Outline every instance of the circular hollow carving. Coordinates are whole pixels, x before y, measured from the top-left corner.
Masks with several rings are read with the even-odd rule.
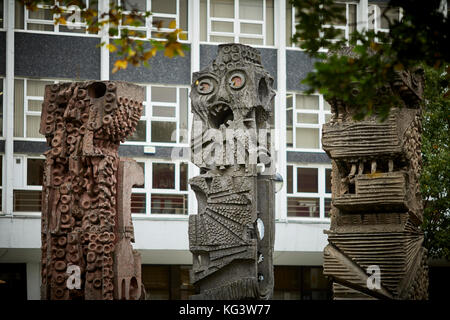
[[[59,246],[65,246],[67,242],[67,238],[64,236],[60,236],[62,237],[59,237],[57,241]]]
[[[88,86],[88,95],[92,98],[100,98],[104,96],[106,92],[106,85],[102,82],[93,82],[92,84]]]
[[[49,104],[47,108],[47,112],[51,113],[55,111],[56,109],[56,105],[52,103],[50,104]]]
[[[111,112],[114,108],[114,106],[112,104],[108,103],[104,105],[104,110],[107,112]]]
[[[89,251],[86,257],[87,262],[90,263],[94,262],[96,258],[96,254],[92,251],[90,253]]]
[[[244,86],[246,81],[246,77],[244,73],[240,71],[236,71],[238,72],[233,72],[229,77],[229,78],[228,82],[231,88],[236,90],[240,89]]]
[[[57,249],[56,252],[56,257],[60,259],[64,258],[65,254],[65,250],[63,249]]]
[[[70,220],[70,216],[68,214],[65,214],[61,215],[61,223],[65,224],[69,222]]]
[[[54,120],[54,116],[51,114],[47,114],[46,121],[47,124],[49,124],[53,122]]]
[[[94,233],[93,233],[89,235],[88,238],[90,242],[94,242],[97,241],[97,237],[98,238],[96,234]]]
[[[95,288],[100,288],[102,283],[101,279],[100,278],[96,278],[93,280],[93,284]]]
[[[54,292],[56,297],[58,298],[62,298],[64,296],[64,292],[65,293],[63,288],[56,288]]]
[[[116,90],[116,84],[112,82],[109,82],[107,85],[107,87],[108,91],[112,91]]]
[[[110,125],[112,121],[112,117],[109,115],[105,115],[103,118],[103,124],[106,125]]]
[[[105,244],[103,249],[104,253],[108,254],[109,253],[111,252],[111,247],[107,244]]]
[[[94,251],[96,247],[96,243],[92,242],[90,244],[89,242],[88,249],[92,252]]]
[[[56,283],[61,284],[65,281],[65,277],[64,274],[57,274],[55,277],[55,279]]]
[[[197,80],[196,83],[196,88],[198,93],[203,95],[210,94],[214,89],[215,88],[213,79],[211,78],[202,78],[204,79]]]
[[[61,197],[61,202],[64,204],[66,204],[70,202],[71,198],[71,196],[67,194],[63,194]]]
[[[108,92],[105,96],[105,100],[108,102],[113,102],[115,100],[116,96],[114,93],[109,92],[109,94]]]
[[[69,211],[69,207],[68,205],[63,203],[63,204],[60,205],[60,211],[63,213],[67,213]],[[65,223],[69,221],[64,221],[66,222],[62,222]]]
[[[86,96],[86,90],[84,89],[79,89],[77,95],[78,98],[80,99],[84,99]]]
[[[50,134],[53,130],[53,126],[51,125],[46,125],[45,129],[45,133],[48,134]]]
[[[66,267],[66,263],[63,261],[56,261],[54,267],[55,265],[55,269],[58,271],[64,271]]]

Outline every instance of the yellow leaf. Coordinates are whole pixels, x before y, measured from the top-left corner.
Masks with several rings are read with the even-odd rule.
[[[154,46],[152,49],[144,53],[143,57],[146,61],[147,60],[155,56],[157,51],[157,50]]]
[[[174,51],[172,47],[166,47],[165,50],[164,55],[170,58],[172,58],[174,55]]]
[[[187,33],[183,32],[181,34],[180,32],[179,39],[182,40],[187,40]]]
[[[176,27],[176,20],[172,20],[169,25],[169,29],[175,29]]]
[[[118,60],[114,63],[114,67],[112,71],[114,73],[121,69],[126,69],[127,67],[128,62],[125,60]]]
[[[111,52],[115,52],[117,49],[117,47],[115,45],[111,44],[107,44],[106,46],[109,51]]]
[[[136,52],[137,51],[135,51],[130,48],[128,52],[129,56],[131,57],[135,56]]]

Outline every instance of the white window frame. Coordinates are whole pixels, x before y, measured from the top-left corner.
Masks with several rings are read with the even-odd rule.
[[[114,38],[120,38],[121,30],[125,29],[142,32],[145,32],[146,39],[161,40],[165,40],[160,38],[152,38],[151,36],[152,32],[171,32],[174,30],[166,27],[158,29],[152,25],[153,20],[157,21],[161,18],[175,20],[176,22],[176,29],[180,27],[180,0],[176,0],[176,14],[160,13],[151,11],[152,5],[152,0],[142,0],[146,2],[146,6],[147,10],[153,13],[145,19],[145,26],[137,27],[127,26],[123,26],[121,20],[118,28],[119,32],[118,36]],[[189,43],[190,36],[189,33],[189,29],[188,32],[185,32],[186,39],[184,40],[179,38],[178,41],[184,43]],[[132,12],[130,11],[123,11],[124,16]],[[143,40],[143,38],[137,37],[131,37],[132,39]],[[121,5],[122,0],[118,0],[118,4]],[[188,23],[189,21],[189,11],[188,13]],[[187,3],[187,7],[190,5]]]
[[[180,147],[185,147],[189,146],[190,136],[190,124],[191,120],[190,113],[190,87],[181,85],[169,85],[165,84],[161,85],[157,84],[153,84],[149,85],[146,85],[146,100],[144,104],[145,108],[145,115],[141,115],[140,121],[146,121],[146,137],[145,141],[132,141],[128,140],[123,144],[130,145],[150,145],[155,146]],[[152,121],[165,122],[171,122],[176,123],[176,141],[170,142],[152,142],[151,129]],[[172,88],[176,89],[176,102],[162,102],[152,101],[151,92],[151,87],[159,87]],[[187,89],[187,119],[186,138],[184,143],[181,142],[180,133],[180,112],[181,104],[180,93],[181,89]],[[175,108],[175,117],[161,117],[153,116],[153,105],[158,106],[172,107]]]
[[[189,211],[189,206],[186,207],[186,214],[152,214],[151,209],[151,200],[152,194],[182,195],[187,196],[187,202],[189,205],[189,187],[187,183],[187,190],[180,190],[180,169],[181,163],[189,164],[187,159],[171,161],[170,160],[162,159],[134,158],[137,162],[144,163],[145,169],[145,177],[144,188],[132,188],[132,194],[145,194],[146,204],[146,214],[135,213],[131,214],[133,218],[146,218],[151,217],[165,219],[173,219],[171,218],[180,219],[188,219]],[[153,164],[175,164],[175,182],[174,180],[175,188],[173,189],[167,189],[153,188],[152,181],[153,183]],[[187,179],[189,179],[189,169]]]
[[[23,126],[22,137],[14,137],[14,140],[38,141],[46,141],[45,136],[42,136],[42,138],[31,137],[27,137],[27,116],[41,116],[41,112],[35,111],[28,111],[28,100],[40,101],[44,102],[44,96],[40,97],[36,96],[27,96],[27,80],[34,81],[43,81],[57,83],[70,81],[72,80],[63,80],[47,79],[21,78],[17,77],[15,80],[22,80],[23,82],[24,97],[23,114]]]
[[[376,4],[368,4],[368,21],[372,18],[371,16],[373,11],[374,19],[373,27],[372,25],[371,27],[369,23],[369,30],[372,30],[377,33],[378,32],[389,33],[389,28],[381,28],[381,15],[384,10],[385,10],[386,6],[383,6],[383,3],[380,7],[380,3]],[[401,20],[402,16],[402,8],[399,8],[399,20]]]
[[[5,124],[4,114],[5,114],[4,110],[5,100],[5,79],[4,77],[0,77],[0,81],[1,87],[2,88],[0,92],[2,92],[2,104],[0,107],[1,109],[2,119],[0,120],[2,125],[2,131],[0,135],[0,140],[5,140],[5,136],[4,132]]]
[[[326,193],[326,174],[325,170],[332,168],[331,164],[324,164],[302,163],[287,163],[287,166],[293,166],[292,184],[293,183],[292,189],[293,193],[286,193],[286,203],[288,200],[288,198],[315,198],[319,199],[319,217],[294,217],[286,215],[288,220],[299,221],[321,221],[329,223],[330,219],[329,217],[325,217],[325,199],[332,199],[332,193]],[[318,192],[297,192],[297,168],[317,169],[318,173]]]
[[[213,43],[217,44],[218,42],[211,41],[211,36],[233,37],[235,43],[240,43],[239,38],[263,39],[263,44],[253,44],[250,46],[259,47],[268,47],[272,48],[276,46],[276,27],[277,29],[275,16],[276,0],[274,0],[274,34],[273,45],[267,45],[266,24],[266,17],[267,5],[266,0],[257,0],[259,1],[263,1],[263,20],[240,19],[239,14],[239,0],[234,0],[234,18],[230,18],[212,17],[210,9],[210,0],[206,0],[207,9],[206,10],[206,41],[200,41],[200,43]],[[259,25],[262,25],[262,34],[256,34],[240,33],[240,23]],[[212,31],[212,22],[224,22],[233,23],[233,32],[220,32]]]
[[[345,26],[339,26],[333,25],[334,29],[345,30],[345,38],[348,42],[350,34],[350,28],[348,23],[349,19],[349,5],[356,5],[356,23],[358,23],[361,18],[359,14],[360,10],[359,11],[360,4],[359,0],[355,0],[351,1],[335,1],[335,3],[346,4],[345,15],[346,13],[346,22],[347,22]],[[293,36],[296,32],[296,17],[295,8],[292,4],[291,27],[291,35]],[[300,45],[293,43],[289,46],[287,46],[287,49],[295,49],[305,51],[298,46]],[[329,51],[325,48],[321,48],[320,51]],[[332,25],[324,25],[324,27],[329,27]],[[357,26],[354,27],[357,28]]]
[[[296,99],[295,95],[307,95],[306,93],[300,92],[291,91],[286,94],[286,100],[291,94],[293,99],[292,108],[292,121],[293,121],[292,126],[292,147],[286,147],[287,151],[314,152],[323,152],[321,138],[322,140],[322,127],[325,122],[327,114],[331,117],[331,111],[325,110],[324,106],[325,102],[322,94],[310,94],[319,97],[319,110],[309,109],[296,109]],[[319,133],[319,148],[296,148],[296,128],[318,129]],[[297,114],[313,114],[317,115],[318,119],[318,124],[301,124],[297,123]],[[285,102],[286,109],[285,107],[286,112],[291,110],[291,109],[287,107]],[[288,128],[286,123],[286,130]]]
[[[15,29],[15,31],[23,32],[23,31],[35,33],[51,34],[55,34],[55,33],[64,35],[75,36],[100,37],[100,34],[96,34],[90,33],[86,30],[84,33],[72,32],[68,32],[60,31],[60,24],[54,24],[55,19],[60,17],[60,14],[53,14],[53,20],[47,20],[35,19],[29,18],[29,11],[24,4],[22,9],[24,10],[23,15],[24,19],[23,20],[23,29]],[[29,30],[28,27],[28,23],[43,25],[51,25],[54,27],[53,31]],[[66,22],[68,23],[62,26],[72,26],[76,28],[79,27],[85,28],[88,25],[84,22],[75,23],[71,22]],[[37,4],[37,9],[50,9],[51,5]],[[89,8],[89,4],[90,0],[86,0],[86,8]],[[64,5],[59,7],[68,11]],[[99,5],[102,0],[99,0],[98,3]],[[57,2],[59,6],[59,2],[57,1]]]
[[[13,195],[15,190],[22,191],[38,191],[42,192],[42,186],[30,185],[27,184],[28,163],[28,159],[38,159],[46,161],[44,156],[34,156],[23,154],[14,154],[14,160],[15,162],[17,158],[20,158],[23,164],[23,172],[22,181],[19,181],[19,182],[21,186],[14,186],[13,189]],[[27,212],[23,211],[14,211],[14,215],[27,215],[40,216],[42,212],[34,211]]]

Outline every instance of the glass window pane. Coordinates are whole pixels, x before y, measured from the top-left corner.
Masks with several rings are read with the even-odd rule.
[[[152,0],[151,3],[151,11],[155,13],[159,13],[176,14],[176,0]],[[139,0],[140,1],[144,2],[145,1]]]
[[[325,169],[325,180],[326,178],[325,185],[325,192],[327,193],[331,193],[331,176],[332,170],[330,169]]]
[[[154,142],[161,142],[172,143],[176,142],[176,122],[170,122],[152,121],[151,124],[151,141]]]
[[[305,148],[318,149],[319,147],[319,129],[317,128],[296,128],[296,148]]]
[[[252,45],[263,45],[263,39],[248,38],[244,37],[240,37],[239,39],[239,43],[243,44]]]
[[[43,31],[54,31],[54,26],[51,24],[42,24],[29,23],[27,24],[27,28],[28,30]]]
[[[28,111],[34,111],[41,112],[42,110],[42,105],[43,101],[39,100],[28,100]]]
[[[43,182],[43,175],[45,160],[43,159],[27,159],[27,185],[29,185],[42,186]]]
[[[285,0],[286,2],[286,46],[292,46],[292,42],[291,39],[293,35],[292,32],[292,16],[293,12],[291,2],[290,4],[290,0]]]
[[[395,9],[395,8],[387,10],[384,8],[383,7],[380,11],[381,17],[381,28],[384,29],[389,29],[390,25],[390,23],[393,23],[399,20],[399,9]],[[383,16],[383,12],[385,11],[385,13]]]
[[[180,7],[179,18],[179,25],[182,30],[187,31],[188,29],[188,0],[180,0],[179,3]]]
[[[166,87],[160,87],[152,86],[151,89],[151,101],[154,102],[171,102],[175,103],[177,102],[176,97],[176,88]]]
[[[45,93],[45,86],[53,84],[55,82],[49,81],[29,80],[27,80],[27,95],[30,96],[44,97]]]
[[[213,32],[226,32],[233,33],[233,23],[231,22],[213,21],[211,23],[211,28]]]
[[[152,174],[152,184],[153,188],[160,189],[175,189],[175,164],[153,163],[152,166],[153,171]]]
[[[325,198],[325,202],[324,215],[327,219],[328,218],[330,217],[331,203],[331,199],[329,198]]]
[[[40,116],[27,116],[27,137],[36,138],[44,138],[44,136],[39,133],[40,125]]]
[[[176,115],[176,111],[175,107],[159,106],[152,106],[152,112],[153,110],[152,116],[157,117],[175,117]]]
[[[86,28],[84,27],[74,27],[70,28],[65,26],[60,25],[59,27],[59,31],[61,32],[76,33],[82,34],[86,33]]]
[[[134,214],[145,214],[146,212],[146,194],[144,193],[133,193],[131,196],[131,213]]]
[[[287,166],[287,193],[293,193],[293,166]]]
[[[240,0],[239,3],[239,19],[259,20],[263,20],[263,6],[264,2],[261,0]]]
[[[298,113],[297,116],[297,123],[308,124],[318,124],[318,115],[316,114],[310,114],[302,113]]]
[[[187,191],[188,181],[188,164],[186,163],[180,163],[180,190],[185,191]]]
[[[23,190],[13,190],[13,210],[17,212],[41,212],[41,191]]]
[[[15,15],[14,19],[15,25],[15,29],[24,29],[24,13],[25,9],[23,4],[22,3],[18,1],[14,1],[15,5]]]
[[[226,43],[230,43],[234,42],[234,37],[215,36],[210,36],[210,40],[211,42]]]
[[[313,95],[305,95],[297,94],[296,97],[296,109],[302,109],[319,110],[319,96]]]
[[[357,5],[355,4],[348,4],[348,15],[349,19],[347,24],[349,29],[349,35],[355,31],[356,31],[357,19]]]
[[[240,32],[243,33],[250,34],[254,34],[261,35],[262,33],[262,25],[260,24],[240,23]]]
[[[329,122],[331,118],[331,114],[325,114],[325,123],[328,123]]]
[[[28,18],[30,19],[49,20],[53,20],[53,15],[50,9],[42,9],[38,8],[38,9],[31,11],[33,10],[28,10]]]
[[[329,103],[324,99],[323,100],[324,106],[324,110],[327,111],[331,111],[331,107]]]
[[[319,198],[309,198],[291,197],[287,197],[287,217],[320,217],[320,209]]]
[[[266,19],[265,23],[266,33],[266,45],[274,45],[274,5],[273,0],[266,0]]]
[[[200,41],[207,41],[207,0],[200,0]]]
[[[179,105],[180,108],[179,113],[179,130],[180,128],[179,136],[180,134],[179,141],[181,143],[188,143],[188,119],[189,115],[188,110],[188,89],[186,88],[181,88],[179,94],[180,98]]]
[[[23,126],[24,118],[24,80],[15,79],[14,82],[14,137],[23,137],[24,125]]]
[[[234,0],[210,0],[210,13],[211,17],[230,18],[234,18]]]
[[[146,141],[146,121],[138,121],[138,125],[137,123],[136,129],[131,137],[128,138],[129,141],[142,142]]]
[[[318,192],[318,169],[316,168],[297,168],[297,192],[311,192],[315,193]]]
[[[291,128],[287,128],[286,131],[286,146],[289,147],[293,147],[293,129]]]
[[[146,1],[138,0],[127,0],[125,1],[121,1],[121,3],[124,8],[124,10],[129,11],[133,10],[142,11],[146,11]]]
[[[180,214],[185,215],[187,214],[188,204],[187,199],[187,195],[162,194],[151,194],[151,214]]]
[[[3,167],[2,162],[3,162],[2,160],[3,158],[0,154],[0,186],[2,186],[2,177],[3,169],[2,169]],[[0,192],[1,194],[1,190],[0,188]]]
[[[5,94],[1,94],[0,97],[0,136],[3,136],[3,95]],[[4,93],[3,92],[3,81],[4,80],[0,79],[0,92]]]

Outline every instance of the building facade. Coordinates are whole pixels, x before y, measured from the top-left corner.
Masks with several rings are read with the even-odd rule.
[[[138,9],[154,12],[145,25],[137,30],[152,38],[156,31],[152,22],[176,20],[177,26],[186,31],[187,40],[183,40],[190,48],[184,57],[167,58],[160,52],[150,60],[150,67],[129,67],[116,73],[111,72],[117,56],[98,44],[110,41],[106,34],[88,34],[82,22],[67,26],[54,24],[52,14],[44,6],[36,11],[27,11],[17,0],[0,0],[0,93],[0,164],[1,211],[0,216],[0,279],[5,279],[1,290],[22,298],[40,299],[40,220],[43,158],[42,153],[47,150],[45,139],[39,132],[41,106],[45,85],[61,81],[100,80],[123,80],[146,86],[145,111],[133,136],[119,148],[119,155],[136,159],[145,171],[145,186],[133,189],[132,208],[136,242],[134,247],[141,253],[143,265],[143,280],[150,299],[186,299],[193,291],[188,275],[192,259],[188,246],[188,214],[197,214],[197,201],[186,180],[200,173],[181,150],[189,147],[191,120],[189,93],[192,73],[206,67],[215,56],[218,43],[237,42],[250,45],[260,50],[264,67],[275,77],[274,127],[277,171],[285,178],[283,188],[276,195],[275,284],[275,299],[326,299],[331,297],[330,285],[322,274],[322,251],[328,241],[323,231],[329,229],[329,209],[331,198],[331,162],[321,147],[321,127],[331,116],[330,107],[320,94],[305,95],[305,86],[299,82],[313,69],[314,62],[290,40],[295,31],[295,9],[285,0],[130,0]],[[346,11],[346,21],[335,23],[346,39],[355,28],[387,31],[388,23],[380,14],[388,1],[353,0],[335,2]],[[97,9],[101,12],[106,10],[110,0],[100,0]],[[398,18],[401,12],[393,10],[388,15]]]

